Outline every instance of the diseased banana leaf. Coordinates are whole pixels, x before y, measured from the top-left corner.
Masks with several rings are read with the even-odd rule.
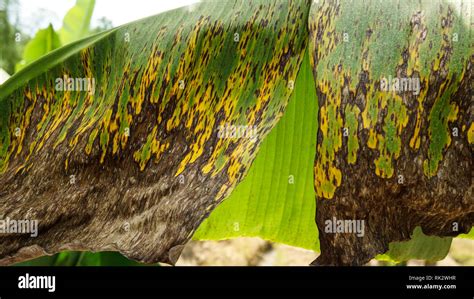
[[[261,237],[268,240],[319,251],[318,231],[315,222],[315,208],[312,165],[315,153],[306,149],[315,149],[317,104],[315,100],[313,79],[308,57],[306,54],[294,85],[294,89],[283,117],[262,143],[261,147],[246,177],[235,189],[229,197],[211,213],[210,217],[202,223],[192,238],[200,240],[219,240],[237,237]],[[411,259],[423,259],[432,261],[444,258],[450,247],[451,238],[428,237],[416,229],[409,242],[395,242],[390,244],[390,251],[376,258],[384,261],[399,262]],[[126,260],[120,259],[120,255],[111,253],[88,253],[85,258],[79,258],[86,253],[64,252],[54,258],[45,257],[20,265],[79,265],[78,261],[81,260],[80,265],[123,265]],[[111,255],[118,258],[107,258]]]
[[[244,177],[262,141],[284,112],[290,94],[295,90],[286,116],[267,139],[248,176],[223,205],[217,209],[194,236],[201,239],[255,236],[316,250],[318,234],[314,222],[314,191],[306,182],[313,179],[318,203],[317,217],[322,251],[318,264],[363,264],[371,258],[390,249],[385,258],[401,261],[410,258],[440,259],[446,254],[451,238],[426,237],[417,226],[430,235],[455,235],[467,231],[473,226],[472,157],[474,137],[472,101],[469,97],[473,57],[471,32],[468,28],[469,13],[465,1],[376,1],[314,1],[308,20],[309,1],[250,1],[207,2],[129,24],[71,44],[30,65],[0,88],[0,216],[16,219],[39,219],[39,238],[0,236],[0,264],[6,264],[64,250],[117,250],[131,258],[145,262],[174,262],[197,226],[223,200]],[[419,94],[380,90],[382,78],[419,77]],[[334,219],[366,221],[364,235],[325,232],[325,221]],[[57,90],[55,79],[95,78],[94,90],[77,91]],[[308,64],[304,64],[296,81],[308,37],[309,22],[309,50],[316,86],[308,84]],[[302,160],[312,160],[316,151],[313,177]],[[64,253],[61,257],[66,263],[80,253]],[[101,256],[90,254],[89,261],[98,265]],[[315,124],[307,130],[306,122]]]
[[[322,255],[314,262],[318,264],[346,265],[363,264],[376,255],[388,251],[390,242],[408,240],[415,227],[420,226],[426,235],[452,236],[469,231],[474,223],[474,201],[472,173],[474,166],[472,137],[474,114],[472,95],[474,51],[470,23],[470,1],[385,1],[374,0],[370,1],[315,1],[311,9],[309,23],[310,37],[309,46],[319,104],[319,126],[314,170],[317,199],[317,219]],[[324,224],[332,219],[365,221],[365,232],[362,237],[349,233],[325,233]]]
[[[238,237],[259,237],[272,241],[313,250],[319,252],[319,241],[318,232],[315,222],[315,192],[313,186],[314,177],[312,165],[315,157],[317,122],[317,105],[312,74],[308,56],[305,55],[287,108],[283,117],[263,142],[257,156],[244,180],[237,186],[228,199],[218,206],[200,226],[192,238],[199,240],[220,240]],[[409,241],[389,243],[389,249],[385,254],[377,256],[377,259],[396,263],[414,259],[434,261],[443,259],[449,251],[452,238],[447,237],[425,236],[418,226],[411,235]]]
[[[315,95],[314,82],[307,52],[295,82],[293,92],[283,117],[263,142],[258,154],[250,169],[248,174],[227,199],[211,213],[210,217],[203,222],[195,234],[193,238],[201,240],[211,239],[218,240],[236,237],[261,237],[268,240],[319,251],[319,243],[317,229],[315,221],[315,207],[312,166],[314,161],[317,124],[317,103]]]
[[[68,45],[38,60],[8,80],[0,90],[0,213],[3,219],[33,219],[39,222],[39,236],[7,234],[0,236],[0,264],[8,264],[64,250],[119,251],[129,258],[145,262],[175,262],[183,246],[203,219],[228,195],[245,174],[256,154],[261,141],[281,117],[291,94],[290,81],[295,81],[307,40],[307,17],[310,5],[305,1],[210,1],[147,18]],[[221,127],[245,128],[243,138],[218,134]]]

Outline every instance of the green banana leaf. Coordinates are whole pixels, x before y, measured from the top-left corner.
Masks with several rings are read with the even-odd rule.
[[[415,259],[431,261],[436,261],[444,259],[448,253],[452,242],[452,238],[448,237],[426,236],[420,227],[416,227],[409,241],[401,242],[394,242],[390,243],[388,252],[382,255],[377,256],[378,260],[397,263],[407,261],[411,259]]]
[[[468,234],[462,234],[458,236],[461,238],[465,238],[474,240],[474,227],[473,230],[472,228]]]
[[[65,45],[85,37],[90,34],[90,26],[91,20],[95,5],[95,0],[77,0],[75,6],[69,10],[64,18],[62,28],[58,31],[59,35],[62,45]]]
[[[25,47],[23,55],[23,60],[16,65],[16,71],[19,71],[27,65],[50,52],[62,46],[59,37],[51,24],[46,28],[38,31],[33,39],[29,41]]]

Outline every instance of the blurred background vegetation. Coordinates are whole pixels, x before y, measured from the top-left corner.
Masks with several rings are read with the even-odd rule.
[[[81,38],[110,29],[114,26],[113,22],[105,16],[99,17],[94,26],[90,24],[96,2],[92,0],[78,0],[62,18],[62,27],[54,28],[53,24],[49,23],[45,26],[45,20],[51,20],[54,13],[45,9],[40,10],[27,20],[21,20],[21,0],[0,0],[0,84],[13,74],[40,57],[58,48]],[[234,265],[238,266],[253,265],[274,265],[283,266],[298,265],[302,266],[307,265],[319,255],[313,251],[270,242],[257,238],[238,238],[224,241],[192,241],[186,247],[176,265]],[[32,265],[37,266],[97,266],[106,265],[117,266],[142,265],[124,257],[118,253],[110,252],[93,253],[89,252],[63,252],[55,255],[43,257],[30,261],[18,264],[18,266]],[[411,260],[397,265],[474,265],[474,240],[465,238],[454,238],[450,251],[446,257],[440,261]],[[367,265],[396,265],[392,261],[374,260]],[[28,27],[23,23],[28,22]]]
[[[0,5],[0,67],[9,74],[13,74],[15,71],[15,65],[20,61],[23,50],[25,46],[31,38],[29,38],[25,34],[23,39],[16,39],[15,36],[22,36],[22,31],[19,25],[19,21],[18,0],[1,0]]]

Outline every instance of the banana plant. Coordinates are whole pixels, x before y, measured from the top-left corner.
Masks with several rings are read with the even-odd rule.
[[[26,44],[23,54],[23,59],[17,64],[16,69],[17,71],[34,61],[52,51],[62,46],[83,38],[89,35],[89,31],[90,23],[95,4],[95,0],[77,0],[75,6],[70,9],[63,20],[63,26],[57,33],[51,24],[47,27],[38,31],[35,35],[33,39]]]
[[[0,264],[10,264],[66,250],[89,251],[118,251],[130,259],[146,263],[164,262],[174,264],[189,238],[214,239],[251,235],[322,251],[314,264],[335,265],[361,265],[381,253],[402,261],[420,252],[406,252],[421,245],[439,247],[430,257],[443,258],[453,236],[469,232],[474,223],[473,168],[474,119],[471,92],[474,56],[470,26],[470,1],[321,1],[206,1],[134,22],[66,45],[30,64],[0,86],[0,213],[5,233],[0,235]],[[8,223],[38,223],[38,235],[19,234]]]

